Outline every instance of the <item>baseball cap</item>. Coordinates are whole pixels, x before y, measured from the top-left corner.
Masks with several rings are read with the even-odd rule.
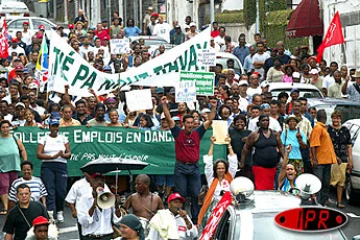
[[[19,106],[23,107],[24,109],[25,107],[24,103],[20,102],[19,102],[15,105],[15,109],[16,108]]]
[[[24,68],[21,66],[17,66],[16,68],[15,66],[15,71],[24,71]]]
[[[296,93],[294,92],[300,93],[299,89],[296,88],[292,88],[290,92],[290,94]]]
[[[41,30],[45,30],[45,26],[42,24],[40,25],[39,25],[38,29]]]
[[[300,78],[300,73],[298,72],[293,72],[292,77],[295,78]]]
[[[29,68],[26,67],[23,69],[25,74],[29,73]]]
[[[267,103],[265,103],[261,105],[261,110],[266,109],[270,109],[270,105]]]
[[[168,198],[168,203],[169,203],[174,200],[179,199],[184,203],[185,203],[186,199],[183,197],[178,193],[172,193]]]
[[[35,83],[30,83],[29,85],[29,89],[38,89],[38,85]]]
[[[189,25],[185,24],[183,25],[183,29],[189,29],[191,27]]]
[[[245,80],[240,80],[238,84],[240,86],[246,85],[247,87],[249,85],[247,81]]]
[[[49,225],[49,220],[43,216],[39,216],[35,218],[32,223],[32,226],[47,225]]]
[[[108,36],[104,36],[103,39],[104,40],[109,40],[109,37]]]
[[[189,26],[191,27],[195,26],[196,28],[196,23],[192,22],[191,22]]]
[[[103,102],[108,103],[116,103],[116,102],[115,98],[110,97],[108,98]]]
[[[262,76],[261,73],[260,73],[256,71],[254,71],[253,74],[258,75],[260,78]]]
[[[266,81],[261,82],[260,87],[263,88],[271,85],[270,84],[269,82],[265,80]]]
[[[59,119],[50,119],[49,122],[49,126],[55,125],[59,125],[60,123]]]
[[[50,116],[50,119],[58,119],[58,121],[61,117],[59,112],[52,112]]]
[[[153,10],[153,7],[149,6],[148,9],[149,10]]]
[[[156,94],[163,93],[164,93],[164,89],[159,87],[160,88],[156,88],[155,91]]]
[[[68,28],[71,29],[75,28],[74,27],[74,24],[68,24]]]
[[[319,71],[316,69],[311,69],[311,71],[309,73],[312,75],[318,75]]]
[[[205,108],[201,110],[200,114],[206,113],[210,113],[211,111],[209,108]]]
[[[29,25],[29,22],[28,21],[24,21],[23,24],[24,25]]]
[[[12,44],[13,43],[17,43],[18,41],[18,39],[14,37],[14,38],[11,39]]]
[[[180,121],[180,118],[177,116],[175,116],[171,118],[173,119],[171,120],[176,121]]]
[[[177,25],[176,24],[175,29],[180,28],[181,30],[181,26],[179,25]]]
[[[169,92],[169,94],[175,94],[175,89],[176,88],[172,87]]]
[[[108,65],[107,65],[103,67],[103,70],[106,71],[112,71],[111,67]]]

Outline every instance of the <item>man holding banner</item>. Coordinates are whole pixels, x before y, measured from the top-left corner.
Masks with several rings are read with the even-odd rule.
[[[179,193],[182,196],[191,196],[191,213],[193,222],[197,222],[197,218],[200,210],[198,203],[198,195],[200,191],[201,185],[200,171],[198,162],[200,157],[200,141],[206,130],[210,128],[212,121],[215,117],[217,105],[217,100],[211,100],[212,110],[207,121],[195,129],[193,128],[194,118],[192,115],[185,115],[183,118],[183,124],[184,128],[182,129],[175,124],[174,120],[172,120],[167,104],[167,99],[165,95],[161,100],[165,116],[172,134],[175,140],[175,152],[176,160],[174,172],[174,175],[176,179],[175,184],[175,191]]]

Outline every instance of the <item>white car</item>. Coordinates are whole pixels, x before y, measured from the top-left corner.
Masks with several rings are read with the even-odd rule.
[[[347,179],[345,187],[345,194],[346,198],[350,204],[357,204],[359,199],[360,194],[360,136],[359,138],[360,130],[360,119],[352,119],[347,121],[342,125],[349,129],[351,137],[352,143],[353,165],[353,167],[352,171],[348,173]]]
[[[0,6],[0,16],[3,17],[9,17],[13,16],[26,17],[30,16],[30,12],[26,4],[20,1],[12,0],[2,0]]]
[[[29,31],[33,36],[37,31],[38,33],[38,28],[41,24],[45,26],[45,31],[48,38],[51,38],[51,32],[50,30],[55,28],[57,25],[54,23],[45,18],[35,17],[17,17],[15,18],[11,18],[7,21],[8,29],[8,34],[12,36],[13,37],[15,37],[17,31],[22,31],[23,29],[23,22],[29,22]],[[69,33],[69,31],[65,27],[64,32],[65,33]]]
[[[323,98],[323,95],[320,90],[313,85],[309,84],[299,83],[288,83],[278,82],[274,82],[269,84],[269,92],[271,92],[274,99],[280,94],[278,93],[284,92],[288,93],[290,96],[291,89],[296,88],[300,91],[300,97],[313,98]]]
[[[245,73],[242,65],[239,59],[234,55],[230,53],[224,52],[216,52],[216,62],[217,66],[218,64],[222,65],[223,69],[227,69],[228,68],[227,63],[228,60],[232,59],[234,62],[234,69],[236,73],[241,74]]]

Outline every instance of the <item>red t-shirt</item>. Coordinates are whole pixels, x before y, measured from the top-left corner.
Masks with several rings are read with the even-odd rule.
[[[186,134],[184,130],[179,128],[176,124],[175,127],[170,129],[173,136],[175,140],[175,148],[176,160],[181,162],[190,163],[197,163],[200,158],[200,141],[204,134],[206,130],[202,124],[191,132],[190,134]]]
[[[215,30],[211,31],[211,37],[215,38],[216,37],[220,35],[220,34],[219,30]]]
[[[103,45],[103,40],[106,35],[110,40],[110,37],[108,33],[107,34],[106,30],[101,30],[103,31],[99,32],[96,30],[94,32],[97,37],[100,38],[101,42],[101,45]]]

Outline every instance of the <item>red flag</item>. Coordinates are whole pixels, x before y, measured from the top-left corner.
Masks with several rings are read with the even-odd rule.
[[[3,22],[0,34],[0,58],[7,58],[9,56],[8,51],[8,39],[7,28],[7,24],[5,18],[3,18]]]
[[[224,194],[217,205],[216,206],[207,222],[207,224],[205,227],[199,240],[207,240],[212,239],[215,233],[218,224],[221,218],[229,205],[231,204],[232,200],[231,193],[228,191],[224,193]]]
[[[333,45],[340,44],[345,42],[342,30],[342,27],[339,14],[337,11],[330,24],[324,39],[320,46],[319,46],[317,50],[318,54],[316,60],[320,63],[322,59],[323,53],[326,47],[333,46]]]

